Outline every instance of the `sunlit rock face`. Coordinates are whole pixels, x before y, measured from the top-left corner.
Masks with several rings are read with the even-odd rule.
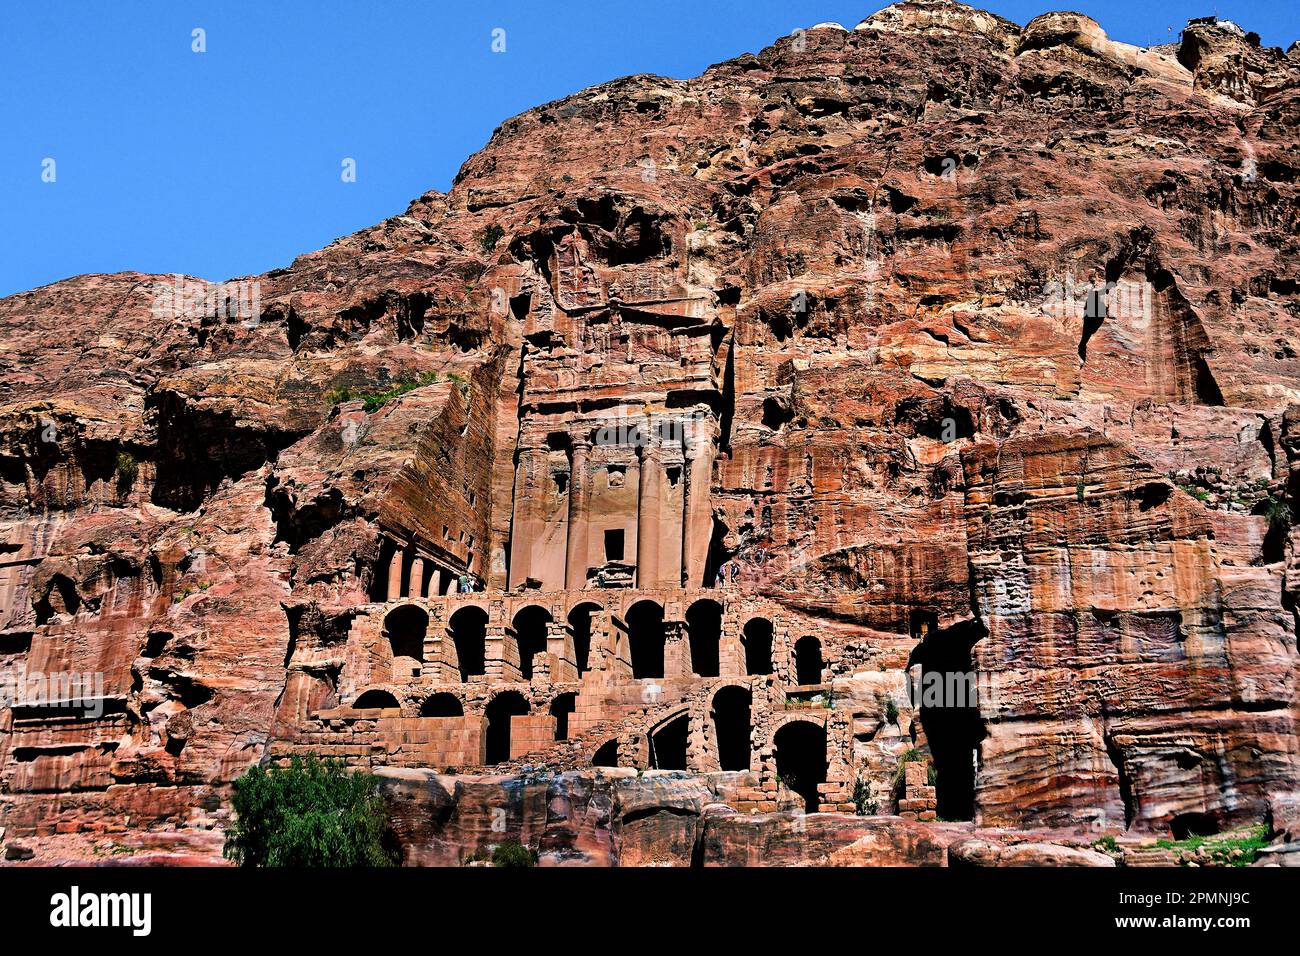
[[[851,29],[821,23],[683,81],[635,75],[510,118],[464,166],[449,194],[427,193],[399,215],[267,274],[233,281],[237,308],[195,280],[133,274],[80,277],[0,300],[0,673],[42,689],[0,707],[0,823],[16,835],[221,819],[229,782],[253,764],[311,750],[383,772],[408,863],[464,863],[509,832],[553,863],[1097,863],[1083,851],[1009,850],[997,831],[1200,833],[1263,820],[1298,787],[1295,498],[1300,492],[1299,62],[1225,23],[1195,22],[1170,47],[1133,48],[1077,13],[1048,13],[1023,27],[957,3],[923,0],[890,6]],[[59,675],[94,675],[92,701],[77,700]],[[808,810],[890,818],[881,822],[803,816]]]

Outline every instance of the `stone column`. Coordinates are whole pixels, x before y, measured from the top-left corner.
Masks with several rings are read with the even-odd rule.
[[[588,520],[588,483],[587,464],[591,443],[585,440],[575,440],[572,447],[570,474],[568,489],[569,507],[565,589],[572,591],[582,590],[586,586],[589,549]]]
[[[425,559],[417,554],[413,559],[410,572],[410,577],[407,592],[408,596],[415,598],[421,598],[425,596],[424,583]]]
[[[683,497],[683,571],[686,587],[693,588],[712,583],[703,581],[712,531],[712,519],[709,490],[712,466],[713,437],[709,430],[716,427],[709,422],[692,422],[692,430],[686,437],[684,452],[686,461],[683,476],[687,483]]]
[[[532,575],[532,549],[542,532],[544,521],[542,514],[544,503],[544,491],[541,485],[546,469],[546,452],[544,448],[520,446],[514,488],[513,517],[510,545],[511,549],[508,587],[514,589]]]
[[[663,584],[659,579],[659,562],[662,534],[662,486],[664,475],[662,450],[654,441],[653,436],[649,436],[641,451],[638,498],[637,563],[636,583],[639,588],[646,589],[659,587]]]
[[[402,574],[405,550],[401,544],[395,542],[394,551],[389,563],[387,586],[387,600],[391,602],[400,599],[403,594],[403,585]]]

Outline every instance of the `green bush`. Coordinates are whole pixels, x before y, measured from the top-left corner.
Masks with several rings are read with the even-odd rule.
[[[538,856],[536,852],[514,840],[508,840],[497,846],[492,853],[491,859],[493,867],[532,867],[536,866]]]
[[[234,782],[232,805],[237,817],[225,843],[224,855],[243,867],[362,867],[395,865],[398,853],[386,839],[386,811],[374,776],[366,772],[349,773],[340,762],[320,760],[311,754],[305,758],[294,756],[288,766],[254,767]]]
[[[898,706],[892,697],[887,699],[885,707],[885,722],[892,725],[898,725],[898,721],[900,715]]]
[[[485,228],[479,235],[479,242],[484,252],[490,253],[494,250],[500,240],[504,235],[504,229],[498,224],[494,223]]]
[[[326,393],[324,401],[331,406],[353,400],[362,400],[365,411],[369,413],[376,411],[388,402],[418,388],[438,382],[438,375],[434,372],[426,372],[414,378],[404,377],[396,380],[386,389],[374,391],[358,392],[346,386],[336,388]]]
[[[871,796],[871,788],[867,781],[859,777],[855,780],[853,792],[853,801],[856,815],[862,816],[875,815],[878,811],[878,803]]]

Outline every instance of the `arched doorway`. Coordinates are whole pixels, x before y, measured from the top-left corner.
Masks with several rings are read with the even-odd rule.
[[[777,773],[786,787],[804,799],[805,813],[817,812],[820,805],[818,785],[825,782],[827,774],[826,733],[823,727],[812,722],[799,720],[787,723],[778,730],[774,738],[774,754]]]
[[[985,633],[978,624],[963,623],[941,630],[933,626],[924,630],[924,638],[913,651],[908,665],[921,664],[919,717],[930,750],[935,776],[936,809],[939,816],[949,820],[971,820],[974,816],[977,747],[985,732],[979,713],[975,675],[972,659],[972,647]]]
[[[702,677],[717,677],[720,672],[720,646],[723,610],[721,604],[710,599],[698,600],[687,609],[686,618],[692,670],[695,675]]]
[[[823,661],[820,642],[816,637],[806,636],[797,641],[795,648],[795,659],[796,683],[801,686],[816,685],[821,684],[822,680]]]
[[[720,769],[724,771],[740,771],[749,770],[751,765],[751,717],[752,695],[749,689],[737,686],[728,686],[719,690],[713,699],[711,714]]]
[[[486,612],[481,608],[474,606],[467,606],[460,609],[453,614],[448,624],[458,660],[461,682],[467,681],[471,676],[485,674],[485,657],[486,631],[488,619]]]
[[[555,720],[555,729],[554,740],[559,741],[568,740],[569,730],[569,717],[575,711],[577,694],[571,692],[558,695],[552,703],[549,711]]]
[[[353,709],[359,710],[386,709],[399,708],[399,702],[393,694],[383,690],[373,689],[365,692],[358,697],[353,704]]]
[[[462,703],[454,694],[444,692],[433,694],[423,702],[420,712],[420,717],[462,717],[464,713]]]
[[[521,679],[528,682],[532,679],[534,657],[540,653],[545,653],[547,649],[548,627],[552,620],[551,613],[544,608],[536,605],[530,605],[519,611],[514,617],[513,626],[518,650]]]
[[[604,609],[600,605],[592,602],[582,602],[569,611],[568,622],[573,640],[575,662],[579,676],[590,669],[590,657],[592,616]]]
[[[635,604],[626,614],[626,622],[633,674],[633,678],[662,678],[664,674],[664,657],[665,635],[663,619],[663,608],[656,602],[644,600]]]
[[[618,742],[616,738],[607,741],[598,748],[593,755],[592,762],[593,767],[617,767]]]
[[[687,748],[689,724],[688,714],[683,714],[660,725],[650,733],[650,766],[655,769],[676,770],[687,770]]]
[[[490,765],[508,761],[511,757],[511,725],[514,717],[529,714],[529,705],[523,695],[515,691],[503,691],[495,696],[488,704],[485,713],[488,722],[485,737],[485,764]]]
[[[745,649],[746,671],[747,675],[768,675],[772,673],[772,652],[774,628],[771,622],[763,618],[754,618],[745,624],[742,638]]]
[[[418,605],[408,604],[397,607],[385,617],[384,630],[391,648],[393,660],[394,677],[419,676],[424,658],[424,643],[429,619],[426,610]]]

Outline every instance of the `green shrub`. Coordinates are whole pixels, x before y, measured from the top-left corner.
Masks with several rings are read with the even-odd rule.
[[[492,853],[491,859],[493,867],[532,867],[536,866],[538,854],[534,851],[514,840],[508,840],[497,846]]]
[[[349,773],[341,763],[311,756],[293,758],[288,766],[253,767],[234,782],[232,803],[236,818],[225,845],[224,855],[242,866],[283,867],[357,867],[394,865],[398,855],[386,838],[386,811],[374,776],[366,772]]]
[[[493,251],[501,239],[504,235],[504,229],[498,224],[494,223],[485,228],[478,236],[479,243],[485,253],[489,253]]]
[[[856,815],[864,816],[869,815],[875,815],[878,811],[877,801],[872,798],[869,783],[860,777],[855,780],[853,792],[853,800]]]
[[[894,725],[898,725],[899,715],[899,707],[891,696],[886,702],[884,715],[886,723]]]
[[[358,392],[346,386],[336,388],[326,393],[325,398],[327,404],[333,405],[352,400],[362,400],[365,411],[372,414],[388,402],[418,388],[438,382],[438,375],[434,372],[426,372],[414,378],[406,377],[395,380],[388,388],[374,391]]]

